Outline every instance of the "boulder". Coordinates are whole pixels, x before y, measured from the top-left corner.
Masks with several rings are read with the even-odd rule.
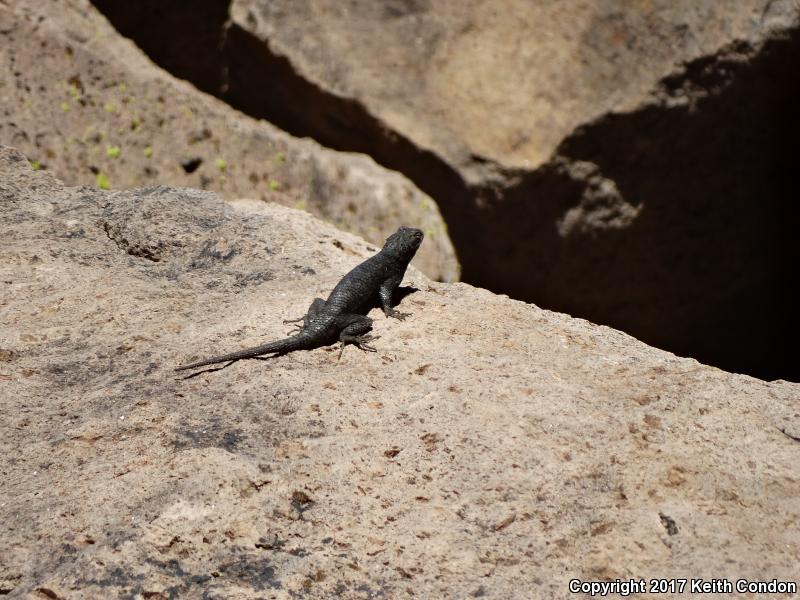
[[[661,79],[673,73],[677,65],[715,53],[734,40],[759,40],[771,29],[792,24],[797,14],[789,1],[745,0],[732,4],[655,0],[632,7],[628,2],[601,0],[542,3],[514,0],[503,2],[410,0],[378,3],[362,0],[343,4],[334,0],[232,0],[230,11],[232,24],[263,41],[273,53],[287,58],[301,76],[335,96],[357,100],[368,112],[419,147],[432,151],[471,184],[487,184],[487,161],[495,169],[531,169],[548,162],[564,138],[580,126],[610,112],[626,112],[641,107]]]
[[[283,319],[295,317],[376,247],[299,211],[272,204],[227,205],[214,192],[162,186],[109,192],[89,187],[67,187],[14,150],[0,149],[0,261],[3,283],[0,340],[0,593],[15,597],[78,598],[331,598],[411,597],[570,598],[569,582],[668,577],[796,581],[800,543],[797,465],[800,385],[732,374],[653,348],[621,332],[461,284],[436,283],[410,268],[401,308],[412,315],[402,323],[374,313],[377,353],[325,348],[263,360],[248,360],[186,379],[172,369],[183,362],[284,336]]]
[[[230,199],[247,197],[305,209],[343,229],[353,231],[379,245],[400,223],[424,228],[431,243],[419,256],[416,264],[434,279],[453,281],[460,274],[455,254],[436,204],[401,175],[382,168],[364,155],[331,151],[310,140],[293,138],[266,122],[243,115],[154,66],[130,41],[121,37],[87,0],[70,1],[33,3],[16,1],[0,4],[0,24],[3,40],[0,64],[7,76],[0,88],[0,141],[23,150],[37,169],[50,170],[67,183],[115,189],[160,184],[201,188],[215,191]]]

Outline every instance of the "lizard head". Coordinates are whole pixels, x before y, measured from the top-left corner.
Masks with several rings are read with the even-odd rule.
[[[415,254],[417,250],[423,241],[424,235],[422,231],[418,229],[406,227],[402,226],[396,232],[387,238],[383,248],[399,255],[411,257]]]

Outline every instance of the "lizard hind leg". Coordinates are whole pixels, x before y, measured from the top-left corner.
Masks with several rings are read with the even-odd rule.
[[[341,358],[344,348],[348,344],[353,344],[363,351],[378,352],[375,348],[366,343],[379,338],[379,336],[369,335],[367,333],[371,330],[373,321],[368,317],[356,314],[340,316],[338,324],[343,326],[340,332],[339,339],[341,343],[339,358]]]
[[[306,328],[309,324],[325,307],[325,300],[316,297],[312,302],[306,314],[296,319],[283,320],[283,324],[294,324],[297,329],[302,330]],[[298,323],[302,321],[302,326]],[[290,334],[296,332],[288,332]]]

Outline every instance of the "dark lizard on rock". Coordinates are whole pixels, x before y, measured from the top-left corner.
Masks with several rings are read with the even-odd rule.
[[[380,251],[357,266],[344,276],[334,288],[326,301],[316,297],[305,316],[284,323],[304,322],[298,332],[290,337],[255,347],[215,357],[178,367],[176,371],[192,369],[218,363],[257,357],[267,354],[279,355],[298,350],[312,349],[339,341],[344,349],[345,344],[353,344],[365,351],[377,351],[366,343],[378,337],[366,334],[371,330],[373,321],[364,314],[374,303],[377,297],[386,316],[403,320],[408,315],[397,311],[392,307],[394,293],[403,279],[407,267],[422,242],[424,235],[419,229],[401,227],[388,238]]]

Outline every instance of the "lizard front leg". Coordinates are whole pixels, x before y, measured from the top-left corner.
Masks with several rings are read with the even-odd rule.
[[[382,283],[379,289],[379,295],[383,312],[386,316],[402,320],[406,318],[409,314],[398,311],[393,308],[393,296],[402,279],[403,274],[401,274],[391,277]]]

